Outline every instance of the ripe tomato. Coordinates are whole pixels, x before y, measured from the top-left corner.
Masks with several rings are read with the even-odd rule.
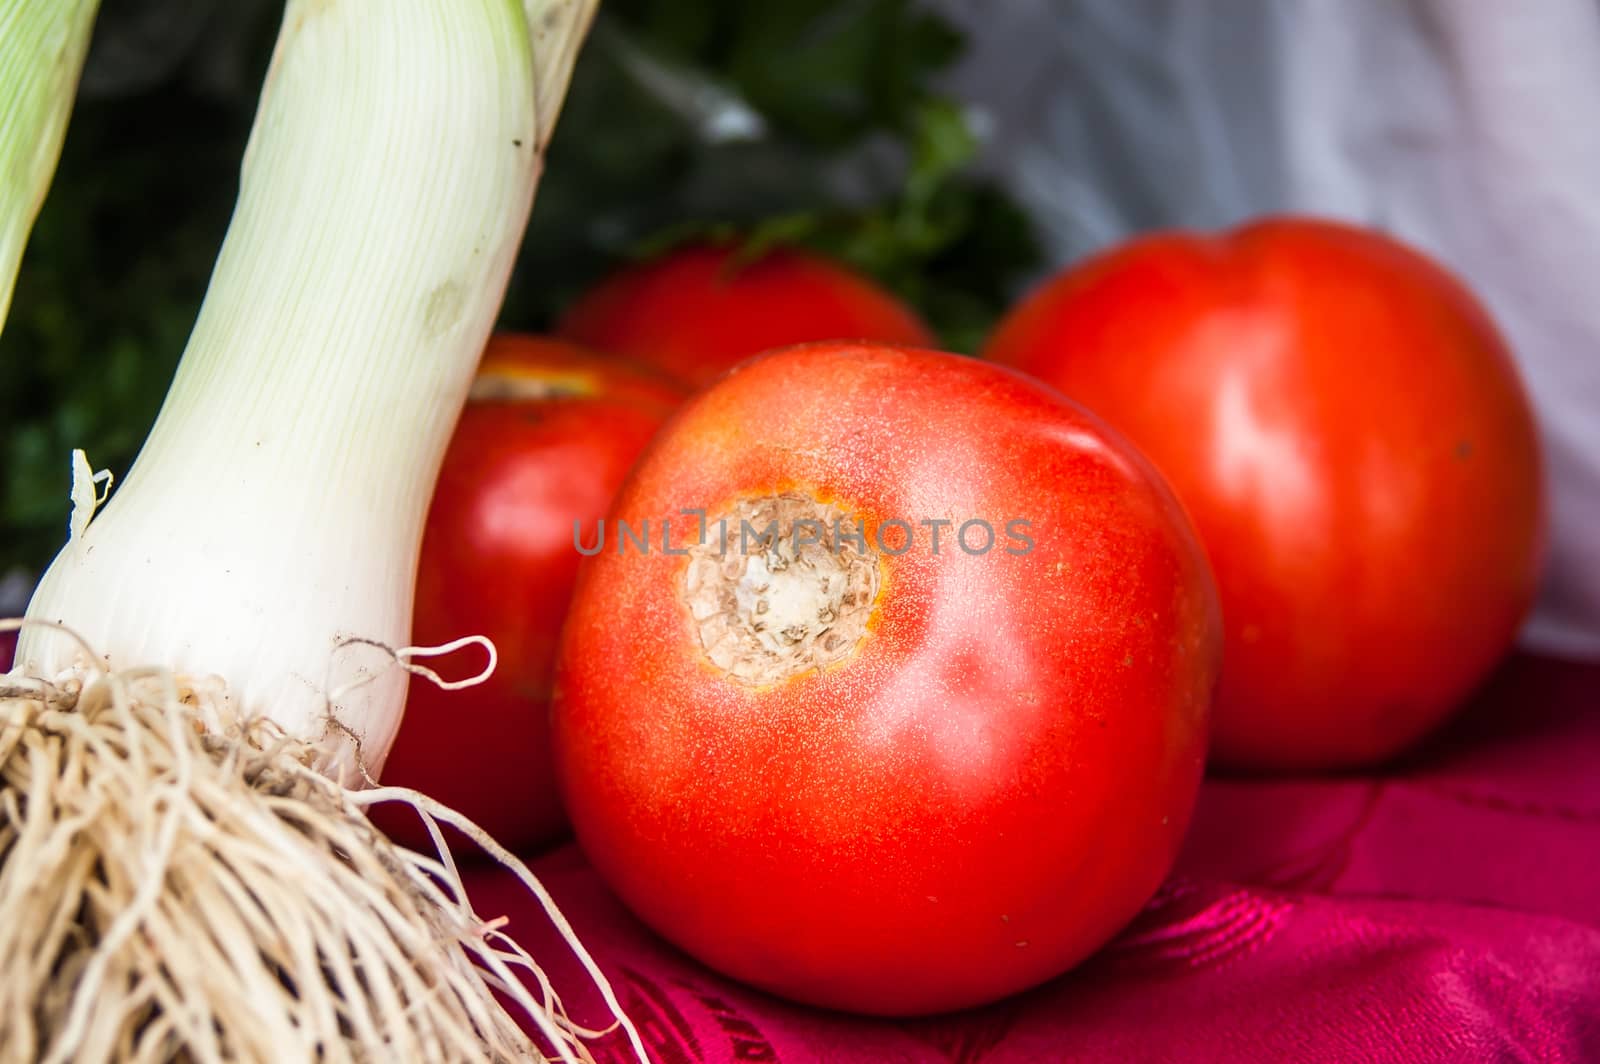
[[[549,766],[548,699],[555,647],[581,557],[574,548],[574,521],[592,529],[646,443],[682,397],[678,387],[619,360],[594,354],[564,342],[527,336],[499,335],[491,339],[442,466],[422,542],[412,634],[418,644],[439,644],[473,632],[489,636],[497,646],[499,668],[482,686],[448,692],[418,678],[412,681],[403,722],[383,773],[383,783],[417,788],[465,813],[509,847],[526,847],[549,840],[565,827]],[[429,844],[414,815],[391,812],[380,820],[390,834],[415,847]]]
[[[558,324],[557,333],[577,342],[645,362],[695,386],[707,384],[736,363],[768,349],[811,341],[866,340],[915,346],[932,345],[933,336],[911,309],[868,279],[835,262],[798,250],[775,249],[750,262],[738,262],[738,248],[689,244],[650,262],[625,268],[579,299]]]
[[[1123,430],[1165,474],[1195,520],[1220,585],[1227,636],[1212,754],[1226,763],[1265,769],[1316,769],[1367,764],[1394,754],[1434,727],[1476,685],[1508,647],[1535,593],[1544,536],[1543,492],[1534,418],[1510,355],[1486,313],[1464,287],[1425,257],[1377,233],[1328,222],[1280,218],[1214,237],[1173,233],[1143,238],[1067,270],[1013,310],[985,354],[1055,385]]]
[[[559,782],[579,840],[600,873],[643,919],[700,959],[740,979],[806,1002],[887,1015],[960,1008],[1005,995],[1062,972],[1098,947],[1140,909],[1170,869],[1200,780],[1220,635],[1214,586],[1197,541],[1172,493],[1133,449],[1080,408],[1019,374],[959,356],[886,346],[828,343],[786,349],[749,362],[688,403],[642,459],[612,508],[613,529],[650,527],[649,552],[622,538],[585,563],[559,657],[553,739]],[[705,541],[699,533],[688,507],[706,511]]]

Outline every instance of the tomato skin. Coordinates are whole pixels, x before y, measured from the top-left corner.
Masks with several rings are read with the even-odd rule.
[[[648,363],[694,386],[706,385],[738,362],[768,349],[813,341],[860,340],[931,347],[934,337],[910,308],[870,280],[830,260],[797,249],[774,249],[749,262],[739,262],[736,247],[694,244],[682,247],[653,260],[620,270],[579,299],[557,324],[557,333],[576,342]]]
[[[634,524],[702,506],[714,517],[733,499],[788,491],[826,500],[860,517],[870,543],[888,520],[1030,520],[1031,551],[967,554],[916,526],[911,550],[878,559],[883,575],[871,630],[850,659],[761,688],[736,682],[707,659],[682,596],[684,557],[608,550],[585,563],[559,657],[553,739],[558,779],[580,843],[608,883],[647,923],[703,961],[742,980],[801,1001],[866,1013],[908,1015],[965,1007],[1013,993],[1066,970],[1115,934],[1159,886],[1179,848],[1202,773],[1210,697],[1220,657],[1220,626],[1211,574],[1179,504],[1143,459],[1093,416],[1025,377],[966,358],[926,351],[832,342],[788,349],[748,362],[687,404],[630,476],[611,513]]]
[[[1013,310],[989,343],[985,356],[1029,372],[1090,407],[1126,434],[1164,472],[1195,520],[1220,585],[1227,637],[1213,746],[1213,760],[1254,770],[1317,770],[1369,765],[1402,751],[1440,723],[1506,652],[1535,595],[1544,552],[1545,504],[1536,424],[1511,356],[1485,311],[1465,287],[1425,257],[1380,234],[1329,221],[1269,219],[1217,237],[1170,232],[1134,241],[1062,272]]]
[[[455,431],[438,479],[421,547],[412,636],[419,645],[440,644],[467,634],[485,634],[497,645],[498,669],[482,686],[447,692],[420,678],[412,679],[403,723],[382,774],[383,783],[417,788],[468,815],[506,846],[524,849],[550,841],[566,828],[549,766],[548,701],[556,645],[581,557],[573,548],[573,522],[592,529],[641,450],[683,396],[678,386],[617,360],[557,340],[504,333],[490,339],[473,390],[508,397],[469,400]],[[432,846],[413,814],[390,813],[379,822],[397,840],[419,848]]]

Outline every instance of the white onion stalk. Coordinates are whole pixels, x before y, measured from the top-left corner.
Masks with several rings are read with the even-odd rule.
[[[500,303],[531,202],[541,152],[529,36],[516,0],[293,2],[289,6],[246,153],[238,203],[191,338],[154,427],[113,500],[61,552],[34,593],[27,617],[67,625],[117,668],[156,663],[188,676],[217,676],[236,716],[271,718],[293,737],[320,744],[321,768],[347,784],[361,779],[356,753],[375,777],[398,726],[408,676],[385,650],[407,643],[417,552],[433,480]],[[20,634],[17,662],[33,675],[52,677],[87,666],[75,641],[50,628],[30,627]]]
[[[5,321],[23,248],[53,176],[70,115],[99,0],[0,0],[0,325]]]
[[[447,852],[429,858],[390,846],[361,810],[390,791],[349,791],[376,775],[399,723],[405,694],[413,575],[431,486],[506,285],[558,108],[597,0],[289,0],[244,161],[238,203],[198,320],[158,419],[124,484],[92,522],[93,485],[79,476],[70,539],[34,593],[11,676],[0,681],[0,1059],[71,1061],[170,1059],[469,1060],[534,1058],[535,1050],[489,992],[499,986],[540,1024],[549,1048],[568,1060],[585,1051],[541,975],[542,1001],[513,978],[534,961],[470,910]],[[609,988],[553,907],[552,915],[616,1011]],[[417,795],[418,809],[454,824],[459,818]],[[550,908],[549,899],[520,863],[498,851]]]

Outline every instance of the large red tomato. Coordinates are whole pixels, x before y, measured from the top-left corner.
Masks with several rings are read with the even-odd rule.
[[[1212,753],[1223,762],[1265,769],[1315,769],[1366,764],[1393,755],[1439,723],[1505,652],[1535,593],[1545,532],[1541,471],[1533,415],[1509,353],[1486,313],[1464,287],[1425,257],[1378,233],[1329,222],[1280,218],[1214,237],[1174,233],[1140,239],[1065,271],[1016,308],[995,334],[985,354],[1052,383],[1123,430],[1166,475],[1195,520],[1220,585],[1227,637]]]
[[[916,346],[931,345],[932,335],[911,309],[867,278],[822,257],[792,249],[771,250],[746,263],[735,246],[687,245],[654,260],[623,269],[593,289],[572,306],[557,326],[558,333],[580,343],[649,363],[693,385],[704,385],[745,358],[775,347],[822,340],[865,340]]]
[[[565,826],[551,774],[548,746],[548,704],[555,649],[581,556],[574,547],[574,522],[592,531],[639,452],[683,396],[677,386],[627,364],[559,341],[519,335],[498,335],[491,340],[445,458],[430,509],[419,562],[413,636],[418,644],[437,644],[476,632],[492,638],[499,655],[498,669],[484,685],[446,692],[420,679],[413,680],[402,725],[383,772],[383,783],[417,788],[469,815],[505,845],[525,847],[549,840]],[[428,844],[415,816],[388,814],[380,821],[391,834],[416,847]]]
[[[871,1013],[912,1014],[969,1006],[1041,982],[1083,959],[1133,916],[1165,877],[1186,827],[1200,777],[1221,637],[1214,588],[1201,550],[1174,496],[1135,451],[1079,407],[1021,375],[967,358],[920,350],[836,343],[786,349],[749,362],[691,401],[655,441],[617,499],[606,548],[586,563],[560,652],[553,738],[559,781],[580,842],[599,871],[643,919],[702,960],[734,976],[799,1000]],[[649,527],[649,551],[616,532]]]

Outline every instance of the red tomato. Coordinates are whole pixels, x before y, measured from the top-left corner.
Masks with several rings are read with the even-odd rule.
[[[1064,971],[1103,943],[1140,909],[1170,869],[1200,780],[1220,635],[1214,588],[1198,543],[1173,495],[1134,450],[1079,407],[1021,375],[957,355],[833,342],[783,350],[748,363],[688,403],[642,459],[612,508],[613,530],[650,525],[651,551],[621,539],[585,563],[559,657],[553,739],[559,782],[579,840],[600,873],[643,919],[700,959],[738,978],[798,1000],[870,1013],[911,1014],[958,1008],[1006,995]],[[706,542],[699,541],[685,507],[707,511]],[[718,559],[720,518],[730,520],[726,557]],[[687,555],[662,550],[662,520],[672,521],[669,543]]]
[[[613,275],[576,302],[556,327],[560,335],[601,350],[635,358],[696,386],[705,385],[742,360],[771,348],[812,341],[866,340],[915,346],[932,345],[933,336],[911,309],[871,281],[832,261],[794,249],[773,250],[748,263],[737,262],[737,248],[692,244]]]
[[[1486,313],[1464,287],[1423,256],[1377,233],[1327,222],[1281,218],[1213,237],[1174,233],[1138,240],[1063,272],[1015,309],[994,336],[985,355],[1034,374],[1087,405],[1128,435],[1170,480],[1196,522],[1220,586],[1227,635],[1212,754],[1233,765],[1280,770],[1358,766],[1392,756],[1438,724],[1503,656],[1534,596],[1544,541],[1544,504],[1535,423],[1512,359]]]
[[[549,766],[548,702],[555,647],[581,557],[574,547],[574,521],[592,531],[637,455],[682,397],[679,387],[619,361],[556,340],[501,334],[491,340],[440,472],[421,548],[413,629],[418,644],[439,644],[474,632],[488,636],[498,648],[499,668],[484,685],[447,692],[418,678],[412,682],[402,725],[383,772],[383,783],[420,789],[473,818],[502,844],[524,848],[549,840],[565,828]],[[414,815],[389,813],[380,822],[398,840],[421,848],[429,843]]]

